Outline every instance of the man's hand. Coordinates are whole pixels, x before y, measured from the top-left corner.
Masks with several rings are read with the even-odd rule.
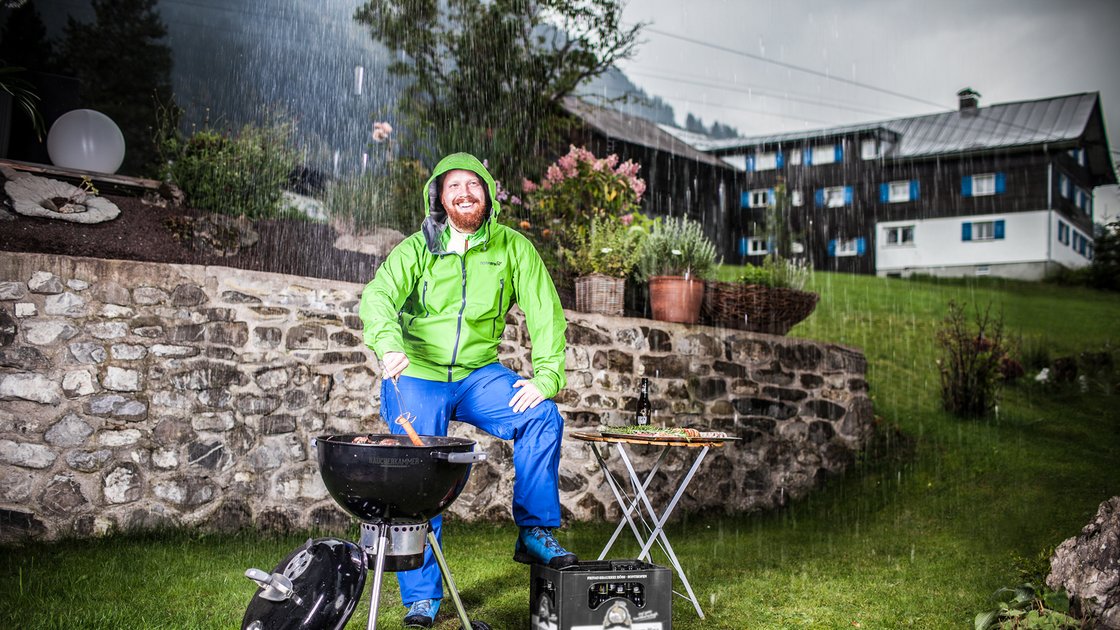
[[[383,358],[383,379],[390,379],[395,378],[401,374],[409,365],[409,360],[406,354],[401,352],[386,352]]]
[[[516,413],[520,413],[527,409],[534,408],[546,399],[530,380],[522,379],[514,382],[513,387],[519,389],[508,404]]]

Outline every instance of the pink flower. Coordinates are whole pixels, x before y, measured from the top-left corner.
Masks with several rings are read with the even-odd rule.
[[[631,212],[626,214],[619,217],[620,221],[626,226],[630,226],[635,218]]]
[[[382,142],[388,139],[393,130],[391,126],[388,122],[375,122],[373,125],[372,138],[374,142]]]
[[[521,198],[515,195],[511,195],[509,199],[510,203],[514,205],[521,206],[523,202]]]
[[[532,193],[538,188],[537,184],[526,178],[523,178],[522,184],[522,188],[525,193]]]

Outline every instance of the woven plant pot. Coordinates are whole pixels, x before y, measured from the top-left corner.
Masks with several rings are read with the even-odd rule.
[[[653,319],[661,321],[684,323],[694,323],[698,321],[705,291],[705,282],[700,279],[677,276],[654,276],[649,279],[650,303]]]
[[[625,286],[625,279],[608,276],[601,274],[589,274],[591,275],[577,277],[575,281],[575,307],[577,311],[592,313],[598,313],[620,317],[623,313]]]
[[[779,335],[785,335],[793,326],[807,318],[814,310],[819,298],[817,293],[788,288],[779,288],[728,282],[710,282],[704,297],[704,313],[716,325],[757,332]]]

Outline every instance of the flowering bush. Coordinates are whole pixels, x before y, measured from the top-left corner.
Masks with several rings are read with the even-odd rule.
[[[533,216],[561,222],[566,225],[577,224],[589,225],[592,218],[606,216],[618,217],[637,210],[646,188],[645,181],[638,177],[641,165],[629,160],[621,164],[616,153],[603,158],[597,158],[587,149],[571,145],[568,153],[547,168],[545,177],[539,184],[527,179],[521,183]]]

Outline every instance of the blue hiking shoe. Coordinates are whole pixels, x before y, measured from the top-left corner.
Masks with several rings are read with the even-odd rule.
[[[408,611],[403,620],[404,627],[409,628],[430,628],[433,624],[442,599],[426,599],[414,602],[409,606]]]
[[[550,529],[536,526],[532,527],[521,527],[519,536],[516,543],[513,559],[518,562],[528,564],[536,563],[545,565],[554,569],[559,569],[579,563],[577,556],[564,549],[553,536]]]

